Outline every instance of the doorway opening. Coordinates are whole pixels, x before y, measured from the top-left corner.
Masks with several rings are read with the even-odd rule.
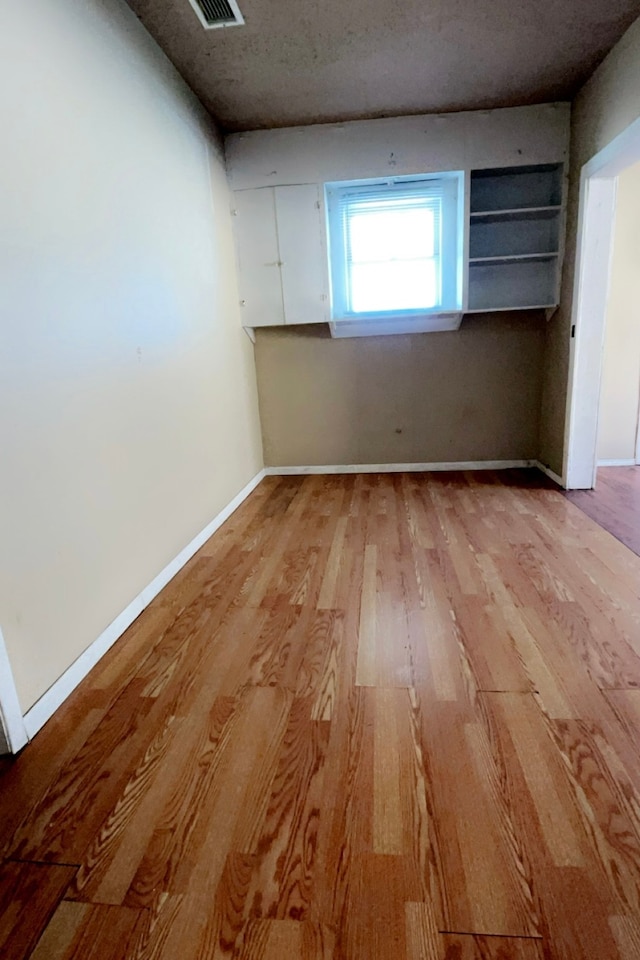
[[[598,459],[598,433],[604,360],[605,333],[615,221],[617,182],[620,174],[640,161],[640,119],[631,125],[585,165],[581,173],[577,247],[572,320],[575,336],[571,342],[569,381],[565,427],[565,450],[563,468],[563,484],[570,490],[586,490],[595,487]]]

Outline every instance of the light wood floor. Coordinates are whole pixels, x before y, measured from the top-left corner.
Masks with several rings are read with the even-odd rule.
[[[526,473],[269,478],[153,603],[17,761],[0,763],[0,954],[4,960],[224,960],[638,960],[640,951],[640,559],[559,494]]]

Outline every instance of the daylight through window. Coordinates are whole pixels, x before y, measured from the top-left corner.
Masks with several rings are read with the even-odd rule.
[[[331,184],[327,188],[332,286],[332,313],[334,319],[420,315],[426,312],[455,309],[457,290],[457,178],[445,177],[366,183]]]

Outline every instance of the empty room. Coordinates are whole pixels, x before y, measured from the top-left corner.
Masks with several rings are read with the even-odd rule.
[[[640,956],[640,601],[638,234],[640,150],[640,0],[576,0],[350,3],[273,0],[4,0],[0,7],[0,907],[1,960],[637,960]]]

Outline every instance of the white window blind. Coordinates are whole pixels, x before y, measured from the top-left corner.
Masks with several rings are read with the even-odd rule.
[[[455,306],[457,265],[456,220],[457,181],[451,178],[424,179],[351,184],[331,184],[327,189],[332,287],[332,316],[336,319],[419,315]]]

